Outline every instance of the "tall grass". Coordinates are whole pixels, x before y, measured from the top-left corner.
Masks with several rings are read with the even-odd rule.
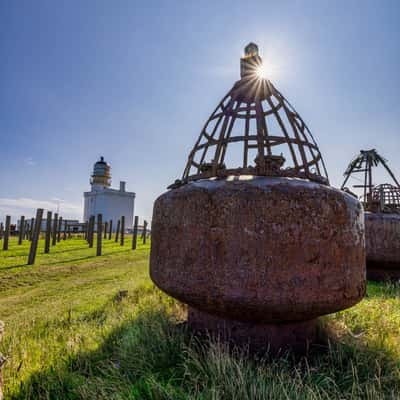
[[[400,360],[384,348],[373,345],[369,346],[365,339],[356,339],[350,329],[345,332],[342,325],[336,330],[338,322],[343,322],[339,315],[325,320],[325,329],[330,329],[331,342],[324,348],[314,349],[308,357],[297,358],[290,354],[278,359],[251,355],[244,349],[239,349],[211,339],[200,339],[192,336],[180,319],[184,317],[185,311],[183,306],[172,301],[153,287],[149,286],[138,290],[119,303],[115,300],[102,309],[77,318],[66,316],[50,325],[35,328],[36,335],[45,335],[50,342],[56,341],[57,332],[68,336],[66,353],[53,358],[48,368],[34,373],[18,387],[8,392],[10,399],[229,399],[375,399],[400,398]],[[84,341],[96,338],[94,330],[105,333],[98,338],[99,346],[87,346]],[[81,333],[77,337],[73,332],[81,331],[83,325],[87,326],[87,337]],[[22,333],[32,338],[32,332]],[[57,337],[63,341],[67,337]]]
[[[135,253],[110,248],[110,255],[74,263],[71,271],[65,268],[65,262],[39,267],[47,277],[29,279],[22,271],[0,272],[0,290],[3,284],[0,313],[6,315],[7,330],[0,351],[10,357],[5,368],[6,399],[155,399],[193,399],[204,400],[244,399],[400,399],[400,286],[392,284],[368,284],[368,297],[354,308],[321,319],[321,332],[328,338],[326,346],[315,347],[308,356],[299,358],[289,353],[278,359],[253,354],[210,338],[199,338],[192,335],[185,324],[186,313],[185,306],[164,295],[152,285],[147,276],[148,246]],[[128,297],[117,296],[119,289],[128,289]],[[24,285],[20,287],[12,281],[23,277]],[[39,296],[40,301],[35,301],[35,295]]]

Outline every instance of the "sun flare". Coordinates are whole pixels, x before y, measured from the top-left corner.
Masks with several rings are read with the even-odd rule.
[[[266,77],[266,71],[264,65],[259,65],[256,69],[256,74],[258,78],[260,78],[265,79]]]

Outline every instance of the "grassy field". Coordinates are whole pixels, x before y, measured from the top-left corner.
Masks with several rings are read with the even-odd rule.
[[[330,339],[327,345],[314,349],[308,358],[295,358],[290,353],[278,360],[248,355],[245,349],[227,348],[224,344],[191,336],[184,323],[185,307],[164,295],[153,286],[148,276],[149,245],[140,245],[136,251],[129,250],[129,239],[123,248],[111,241],[105,240],[104,256],[94,257],[95,249],[89,249],[82,239],[77,238],[61,242],[47,255],[42,254],[42,242],[36,266],[26,266],[28,243],[18,247],[13,238],[8,252],[0,251],[0,319],[6,322],[6,332],[0,351],[9,357],[4,370],[6,399],[250,399],[400,399],[400,287],[392,284],[369,284],[367,296],[357,307],[322,319],[321,334]],[[126,297],[118,296],[121,290],[129,291]]]

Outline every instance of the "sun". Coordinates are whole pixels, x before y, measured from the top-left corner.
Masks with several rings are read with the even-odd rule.
[[[257,77],[261,79],[265,79],[266,78],[266,74],[265,67],[262,65],[258,65],[256,69],[256,73]]]

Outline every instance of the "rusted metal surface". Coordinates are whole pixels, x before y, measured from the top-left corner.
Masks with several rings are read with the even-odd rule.
[[[367,267],[367,275],[369,279],[380,281],[388,279],[396,280],[400,278],[400,214],[376,213],[365,213],[366,237]]]
[[[366,286],[364,217],[362,205],[356,198],[330,187],[321,154],[306,124],[278,90],[267,80],[259,78],[255,73],[261,62],[257,46],[251,43],[246,48],[245,55],[241,60],[241,78],[221,102],[205,125],[190,155],[182,178],[169,187],[173,189],[157,198],[153,209],[150,275],[157,286],[168,294],[189,305],[189,323],[194,330],[208,330],[226,334],[238,343],[250,339],[255,346],[269,344],[275,350],[288,347],[305,349],[315,338],[315,317],[351,307],[363,298]],[[229,153],[235,145],[240,145],[239,157],[241,165],[233,165]]]
[[[349,191],[346,185],[350,178],[356,178],[361,184],[352,185],[354,188],[362,191],[360,198],[367,213],[365,213],[366,247],[366,255],[367,275],[368,279],[382,281],[389,279],[400,279],[400,186],[394,174],[390,169],[385,159],[377,153],[375,149],[370,150],[361,150],[360,154],[352,160],[345,172],[345,179],[342,186],[343,190]],[[392,179],[395,185],[387,183],[376,185],[373,174],[374,168],[382,165]],[[363,179],[357,179],[360,175]]]
[[[199,310],[235,319],[268,322],[307,320],[346,308],[356,303],[364,296],[365,288],[364,216],[361,204],[354,198],[330,187],[297,179],[256,177],[248,180],[237,180],[199,181],[165,193],[156,200],[153,217],[150,271],[153,281],[165,292]]]
[[[177,180],[170,188],[178,187],[184,183],[205,178],[218,177],[222,178],[233,175],[281,176],[305,178],[328,185],[328,177],[320,151],[309,129],[298,113],[270,81],[259,76],[256,71],[262,63],[256,44],[250,43],[245,50],[245,54],[241,61],[241,78],[221,101],[204,126],[190,154],[181,180]]]

